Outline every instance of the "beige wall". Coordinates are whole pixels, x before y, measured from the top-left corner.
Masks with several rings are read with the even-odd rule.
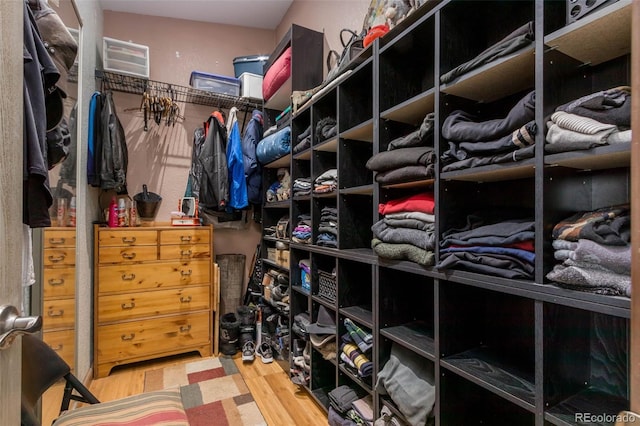
[[[293,23],[326,32],[328,45],[340,51],[339,30],[343,28],[361,29],[365,13],[369,4],[369,0],[337,1],[294,1],[277,30],[266,30],[107,11],[103,12],[103,36],[149,46],[150,79],[179,85],[188,86],[191,72],[195,70],[233,77],[233,58],[246,55],[271,53],[276,44]],[[140,98],[135,95],[116,93],[114,97],[118,113],[126,132],[129,152],[128,189],[131,197],[141,191],[143,182],[147,184],[150,191],[160,194],[164,198],[156,220],[168,220],[170,212],[176,208],[178,198],[184,194],[191,159],[193,130],[202,123],[214,108],[182,103],[181,111],[185,119],[174,127],[158,126],[151,122],[148,132],[143,131],[143,116],[139,110]],[[219,229],[215,233],[214,241],[216,254],[245,253],[247,273],[256,246],[260,238],[260,227],[252,222],[248,230]],[[103,208],[108,201],[102,200]],[[242,124],[242,115],[238,118]]]

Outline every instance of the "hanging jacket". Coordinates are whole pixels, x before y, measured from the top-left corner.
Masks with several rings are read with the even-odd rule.
[[[230,111],[227,123],[228,140],[226,153],[227,155],[229,186],[229,207],[239,210],[248,207],[246,180],[244,172],[243,157],[240,133],[237,121],[237,108],[233,107]]]
[[[256,154],[256,146],[263,138],[263,114],[258,110],[254,110],[251,119],[247,125],[245,132],[242,138],[242,147],[244,171],[246,182],[248,203],[262,205],[262,165],[257,161]]]
[[[110,90],[102,95],[102,108],[100,120],[101,132],[100,131],[101,152],[96,152],[99,157],[99,171],[100,187],[105,190],[114,190],[119,194],[127,194],[126,181],[126,176],[128,164],[128,153],[124,130],[117,116],[112,94]]]
[[[202,128],[197,128],[194,133],[194,143],[190,175],[191,191],[194,197],[198,198],[199,208],[213,212],[225,212],[229,198],[227,160],[226,151],[226,129],[214,113],[210,115]]]

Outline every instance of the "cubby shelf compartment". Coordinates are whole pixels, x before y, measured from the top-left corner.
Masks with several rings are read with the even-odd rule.
[[[631,49],[631,12],[632,0],[620,0],[615,3],[593,12],[571,24],[548,35],[543,39],[546,45],[586,64],[596,65],[629,53]]]
[[[400,411],[395,404],[391,398],[387,397],[381,397],[380,400],[382,405],[388,407],[391,412],[402,421],[405,423],[403,424],[409,424],[405,417]]]
[[[576,422],[576,414],[580,413],[584,414],[589,413],[597,418],[606,413],[610,419],[614,419],[617,414],[624,410],[628,410],[630,404],[626,399],[606,394],[594,389],[587,389],[575,395],[548,409],[545,413],[545,420],[552,424],[559,426],[573,426],[577,424],[584,424]],[[613,422],[591,422],[587,424],[593,425],[612,426]]]
[[[384,111],[380,115],[381,118],[400,122],[416,126],[419,125],[427,114],[434,111],[435,89],[430,89],[427,91],[419,94],[399,104]]]
[[[324,141],[319,142],[318,144],[313,146],[313,150],[317,151],[330,152],[334,152],[334,154],[337,150],[337,145],[338,139],[337,137],[333,137],[329,139]]]
[[[294,201],[309,201],[313,198],[312,197],[309,193],[309,195],[295,196],[293,198]]]
[[[294,154],[293,155],[293,159],[296,160],[310,160],[311,158],[312,152],[311,148],[307,148],[307,149],[301,152]]]
[[[340,137],[344,139],[357,140],[367,142],[373,142],[373,118],[366,121],[344,131],[340,133]]]
[[[291,288],[296,292],[301,294],[305,296],[309,296],[310,294],[310,292],[309,291],[304,289],[299,285],[291,285]]]
[[[335,309],[335,302],[333,302],[327,299],[317,295],[312,295],[312,300],[317,303],[321,304],[328,308]]]
[[[529,411],[535,411],[535,389],[534,380],[532,376],[503,363],[485,348],[478,348],[444,358],[440,362],[441,366],[488,390],[497,394]]]
[[[262,262],[271,267],[286,271],[288,271],[290,267],[281,265],[269,259],[263,257]]]
[[[264,203],[264,208],[271,209],[288,209],[289,207],[289,200],[284,200],[280,201],[268,202]]]
[[[371,185],[365,185],[354,187],[342,189],[339,190],[339,194],[344,195],[372,195],[374,190],[374,188],[373,184],[369,184]]]
[[[292,155],[289,153],[269,163],[264,165],[265,168],[273,168],[288,167],[290,163]]]
[[[439,90],[442,92],[477,101],[490,102],[534,86],[534,68],[535,52],[533,46],[529,46],[508,56],[494,61],[459,77],[450,83],[441,85]]]
[[[372,312],[368,307],[358,306],[350,306],[350,307],[339,308],[339,313],[344,316],[349,318],[356,322],[361,324],[369,328],[369,329],[373,329],[373,316]]]
[[[346,367],[344,363],[339,363],[339,369],[342,374],[361,387],[366,393],[372,394],[373,390],[371,384],[366,382],[356,374],[351,371]]]
[[[433,329],[431,329],[421,322],[415,322],[381,329],[380,334],[388,339],[401,345],[432,361],[436,361],[435,352],[435,346]]]
[[[553,166],[558,166],[586,170],[596,170],[623,167],[630,167],[631,150],[630,143],[621,143],[623,144],[608,145],[587,150],[583,150],[546,155],[544,160],[546,165]]]
[[[477,182],[485,182],[502,181],[525,178],[534,176],[535,172],[535,158],[530,158],[516,163],[494,164],[441,173],[440,176],[442,180],[451,180]]]

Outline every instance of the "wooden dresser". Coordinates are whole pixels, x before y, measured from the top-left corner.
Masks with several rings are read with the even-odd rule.
[[[43,255],[43,340],[63,358],[73,370],[75,363],[75,275],[76,233],[75,228],[53,228],[44,228]]]
[[[211,226],[187,227],[162,226],[130,228],[111,228],[95,226],[94,349],[94,378],[107,376],[114,366],[143,360],[198,350],[202,356],[210,356],[212,352],[212,311],[214,293],[212,281],[213,273],[213,231]]]

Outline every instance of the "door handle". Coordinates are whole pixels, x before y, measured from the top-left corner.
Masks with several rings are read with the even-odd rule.
[[[2,305],[0,308],[0,349],[7,349],[13,342],[17,335],[34,333],[40,330],[42,326],[42,316],[20,316],[18,309],[11,305]]]

